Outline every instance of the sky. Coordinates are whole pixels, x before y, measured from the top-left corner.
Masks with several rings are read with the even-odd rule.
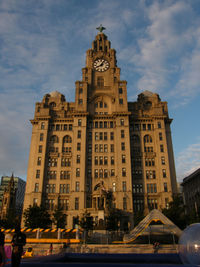
[[[127,80],[128,101],[137,101],[137,95],[146,90],[158,93],[163,101],[168,101],[169,116],[173,119],[171,127],[177,177],[179,183],[186,176],[200,167],[200,122],[199,117],[200,109],[199,105],[200,101],[200,0],[194,0],[99,0],[19,0],[0,0],[0,176],[13,174],[26,180],[26,176],[32,127],[30,121],[34,116],[35,103],[40,102],[45,94],[56,90],[65,95],[66,101],[75,102],[75,81],[81,80],[81,70],[85,65],[86,50],[90,48],[98,32],[95,28],[102,24],[106,29],[106,34],[117,54],[118,65],[121,69],[121,80]]]

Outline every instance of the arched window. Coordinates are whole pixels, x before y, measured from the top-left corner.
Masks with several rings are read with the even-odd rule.
[[[58,143],[59,141],[59,140],[58,136],[54,135],[50,137],[50,142],[54,143]]]
[[[72,143],[72,138],[68,135],[67,135],[63,137],[63,143]]]
[[[144,143],[152,143],[152,137],[149,135],[145,135],[144,138]]]
[[[55,102],[51,102],[50,104],[50,108],[56,107],[56,103]]]

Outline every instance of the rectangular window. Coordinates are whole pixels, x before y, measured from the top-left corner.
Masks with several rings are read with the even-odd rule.
[[[95,152],[98,152],[98,144],[95,144]]]
[[[119,104],[123,104],[123,99],[121,97],[119,100]]]
[[[103,156],[100,156],[99,159],[99,165],[103,165]]]
[[[124,126],[124,119],[120,119],[120,125],[123,126]]]
[[[48,171],[47,174],[47,178],[50,179],[56,179],[57,172],[55,171]]]
[[[107,140],[107,132],[104,132],[104,140]]]
[[[81,143],[77,143],[77,151],[81,151]]]
[[[59,131],[60,129],[60,125],[58,124],[56,124],[56,131]]]
[[[103,123],[104,122],[100,121],[99,126],[99,128],[103,128]]]
[[[79,94],[82,94],[83,90],[83,88],[79,88]]]
[[[61,161],[61,166],[64,167],[70,167],[71,165],[71,159],[69,158],[62,158]]]
[[[106,157],[108,156],[104,157],[104,165],[107,165],[108,163],[108,157]]]
[[[164,146],[162,145],[160,145],[160,152],[164,152]]]
[[[123,141],[121,144],[121,150],[124,151],[125,151],[125,143]]]
[[[146,128],[146,124],[142,124],[142,128],[145,132]]]
[[[98,178],[98,169],[95,169],[95,173],[94,174],[95,178]]]
[[[125,192],[127,191],[126,182],[127,181],[123,181],[122,184],[122,191]]]
[[[161,164],[164,165],[165,165],[165,157],[161,157]]]
[[[41,124],[41,129],[45,129],[45,123],[43,121]]]
[[[114,165],[114,157],[112,155],[111,160],[111,165]]]
[[[95,124],[95,128],[98,128],[98,122],[96,120]]]
[[[77,196],[75,199],[75,210],[79,210],[79,198]]]
[[[95,140],[98,141],[99,139],[99,133],[97,132],[95,132]]]
[[[149,131],[150,129],[151,131],[151,124],[149,124],[147,126]]]
[[[164,192],[168,192],[168,190],[167,183],[164,183]]]
[[[104,128],[107,128],[107,123],[108,122],[104,121]]]
[[[75,187],[75,191],[78,192],[80,191],[80,182],[76,182]]]
[[[78,164],[80,164],[80,155],[77,155],[76,162]]]
[[[94,164],[97,165],[98,165],[98,158],[99,157],[95,156]]]
[[[81,138],[81,130],[78,130],[77,134],[77,138]]]
[[[108,176],[108,170],[106,169],[104,169],[104,178],[107,178]]]
[[[111,169],[111,175],[112,177],[115,176],[115,170],[113,169]]]
[[[99,140],[103,140],[103,132],[100,132],[99,135]]]
[[[110,132],[110,140],[114,140],[114,132]]]
[[[122,176],[125,177],[126,175],[126,169],[124,168],[122,168]]]
[[[42,145],[39,145],[38,152],[38,153],[42,153]]]
[[[101,168],[99,171],[99,178],[103,178],[103,170]]]
[[[123,93],[123,89],[121,88],[118,89],[119,94],[122,94]]]
[[[162,141],[163,140],[161,131],[159,134],[159,140]]]
[[[83,99],[79,99],[78,102],[79,105],[82,105],[83,103]]]
[[[39,190],[39,183],[35,183],[35,185],[34,192],[38,192]]]
[[[124,130],[121,130],[121,138],[125,138],[125,134]]]
[[[110,128],[113,128],[114,125],[112,121],[110,123]]]
[[[122,163],[126,163],[126,156],[124,155],[122,155]]]
[[[76,177],[80,177],[80,168],[76,168]]]
[[[40,170],[36,170],[36,178],[40,178]]]
[[[110,147],[110,152],[114,152],[114,144],[111,144]]]
[[[164,169],[162,170],[163,178],[166,178],[166,170]]]
[[[161,127],[161,122],[159,122],[157,123],[159,130]]]
[[[103,144],[102,144],[100,145],[99,146],[99,152],[103,152]]]
[[[69,130],[72,131],[72,124],[69,124]]]
[[[78,119],[78,126],[82,126],[82,120],[80,119]]]
[[[106,143],[104,146],[104,152],[108,152],[108,145]]]
[[[40,141],[43,141],[44,137],[44,134],[42,132],[40,135]]]
[[[41,157],[38,157],[37,161],[37,165],[40,166],[41,164]]]
[[[70,179],[70,171],[61,171],[60,174],[60,179]]]

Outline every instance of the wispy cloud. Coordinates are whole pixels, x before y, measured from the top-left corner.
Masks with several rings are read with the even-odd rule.
[[[200,168],[200,143],[196,143],[189,146],[184,150],[180,152],[177,156],[176,161],[177,177],[179,181],[182,181],[183,178],[190,174],[197,169]]]

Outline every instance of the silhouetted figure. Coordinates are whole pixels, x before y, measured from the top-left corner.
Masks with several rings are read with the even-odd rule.
[[[53,244],[51,242],[49,250],[49,254],[51,255],[53,251]]]
[[[12,239],[12,249],[11,266],[14,267],[18,267],[20,265],[22,253],[23,253],[23,247],[26,243],[26,236],[25,234],[21,232],[20,226],[16,226],[15,229],[15,233]]]
[[[0,228],[0,266],[4,266],[5,262],[5,255],[4,248],[5,236],[3,232],[2,233]]]

